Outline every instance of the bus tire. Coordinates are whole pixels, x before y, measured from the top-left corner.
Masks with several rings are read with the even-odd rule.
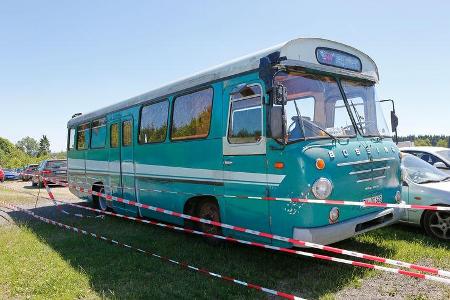
[[[220,210],[218,205],[216,201],[209,199],[205,199],[198,204],[196,208],[196,215],[197,217],[217,222],[221,222],[220,215]],[[197,223],[197,228],[198,230],[206,233],[218,235],[222,235],[221,227],[207,224],[203,223]],[[207,242],[215,245],[220,244],[220,240],[215,238],[206,238]]]
[[[93,196],[93,204],[94,208],[98,209],[102,211],[108,211],[109,209],[107,205],[107,200],[100,196]],[[103,186],[94,185],[93,190],[103,194],[105,193],[105,190]]]

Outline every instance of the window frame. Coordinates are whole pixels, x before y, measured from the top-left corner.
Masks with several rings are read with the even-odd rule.
[[[84,123],[77,125],[76,136],[77,137],[76,144],[76,150],[81,151],[88,150],[90,145],[90,137],[88,141],[86,141],[86,136],[84,137],[86,145],[85,148],[79,148],[79,142],[78,135],[79,137],[79,132],[78,128],[85,125],[89,126],[88,128],[83,130],[85,132],[90,132],[90,128],[91,126],[90,122],[85,122],[87,123]]]
[[[167,137],[169,133],[170,135],[171,124],[169,124],[169,114],[171,110],[171,104],[169,100],[169,98],[162,98],[164,99],[160,99],[153,101],[148,102],[143,104],[140,108],[139,114],[138,133],[137,140],[139,145],[154,144],[163,143],[167,141]],[[167,110],[166,123],[167,127],[166,134],[164,140],[160,141],[152,142],[141,142],[140,135],[141,137],[141,128],[142,116],[142,112],[144,108],[155,104],[161,103],[163,102],[167,102]]]
[[[214,88],[211,84],[207,86],[199,87],[199,88],[192,90],[186,91],[182,93],[175,95],[172,96],[171,106],[170,111],[170,117],[169,136],[169,140],[172,142],[186,141],[195,140],[203,140],[208,138],[211,132],[214,104],[215,93]],[[208,90],[209,89],[213,90],[212,91],[211,104],[211,116],[209,122],[209,126],[207,134],[203,137],[195,137],[181,138],[177,138],[173,139],[173,131],[172,133],[174,123],[173,121],[174,115],[175,103],[178,98],[187,95],[195,93],[206,90]]]
[[[91,121],[90,130],[90,134],[89,143],[90,149],[103,149],[106,147],[107,133],[107,122],[106,117],[102,117]],[[103,146],[99,147],[93,147],[92,144],[92,139],[93,135],[92,130],[95,128],[91,125],[96,121],[101,121],[99,120],[103,120],[104,124],[103,122],[104,125],[95,127],[96,128],[105,127],[106,132],[105,133],[105,139],[103,143]]]
[[[251,84],[246,84],[245,87],[249,87],[258,86],[259,88],[259,94],[238,98],[232,99],[233,95],[231,93],[229,96],[228,114],[227,123],[227,132],[226,130],[227,143],[230,145],[256,145],[260,144],[265,137],[264,132],[264,114],[263,105],[264,97],[263,88],[261,84],[259,83],[249,83]],[[230,141],[230,128],[232,117],[232,113],[231,109],[232,107],[232,103],[238,101],[243,101],[254,98],[258,97],[259,96],[260,98],[261,121],[261,137],[257,142],[247,143],[234,143]]]
[[[109,148],[112,149],[120,148],[121,143],[120,140],[120,125],[119,127],[120,122],[113,122],[115,123],[111,123],[109,127]],[[112,143],[112,133],[111,135],[112,130],[111,130],[114,125],[118,126],[117,127],[118,134],[117,135],[118,137],[118,141],[116,146],[113,146]]]
[[[133,145],[133,123],[131,119],[126,119],[128,120],[123,120],[121,123],[121,134],[120,134],[122,141],[121,146],[124,147],[129,147]],[[125,123],[130,123],[131,129],[130,143],[129,144],[125,144],[124,133],[125,133],[124,126]]]

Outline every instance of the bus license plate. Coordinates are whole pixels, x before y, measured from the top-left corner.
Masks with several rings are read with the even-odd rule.
[[[378,196],[369,197],[364,199],[364,202],[371,203],[381,203],[383,202],[382,195],[376,195]]]

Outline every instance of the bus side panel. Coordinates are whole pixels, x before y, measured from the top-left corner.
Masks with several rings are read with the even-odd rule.
[[[222,141],[221,137],[222,125],[222,114],[220,101],[222,97],[222,83],[213,84],[214,94],[213,105],[209,136],[204,139],[169,141],[169,133],[165,142],[152,144],[138,144],[135,148],[136,183],[139,202],[179,212],[183,212],[186,201],[193,196],[185,193],[205,195],[214,194],[223,194],[222,169]],[[148,210],[141,210],[141,215],[177,224],[183,224],[185,220]],[[169,120],[171,119],[173,99],[170,99]],[[221,200],[217,198],[222,215],[224,212]],[[155,192],[154,189],[170,191],[174,193]],[[170,132],[170,122],[168,131]]]

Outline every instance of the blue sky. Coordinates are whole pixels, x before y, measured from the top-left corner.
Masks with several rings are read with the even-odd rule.
[[[66,123],[74,112],[88,112],[139,94],[171,81],[225,61],[297,37],[322,37],[349,44],[367,53],[377,62],[381,77],[379,92],[380,98],[395,98],[400,119],[399,133],[403,135],[425,133],[450,134],[449,76],[445,72],[450,69],[450,19],[448,15],[450,2],[446,1],[310,1],[135,1],[40,1],[0,0],[0,135],[14,142],[27,135],[37,138],[46,133],[54,151],[64,150],[66,142]]]

